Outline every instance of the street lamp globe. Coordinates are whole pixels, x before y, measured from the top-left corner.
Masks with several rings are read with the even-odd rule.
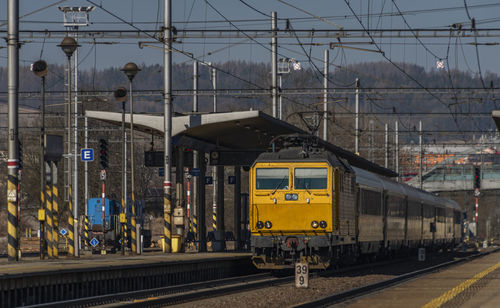
[[[31,65],[31,69],[35,75],[42,78],[46,76],[48,71],[48,67],[46,62],[43,60],[38,60]]]
[[[122,71],[126,74],[130,81],[132,81],[136,74],[140,71],[141,71],[135,63],[131,62],[127,63],[121,71]]]
[[[70,58],[74,52],[80,45],[77,44],[76,40],[72,37],[66,36],[63,40],[58,46],[61,47],[61,48],[68,58]]]

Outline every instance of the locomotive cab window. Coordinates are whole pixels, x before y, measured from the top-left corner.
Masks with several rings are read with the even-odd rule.
[[[294,189],[327,189],[327,168],[296,168],[294,171]]]
[[[289,172],[288,168],[256,168],[256,189],[265,190],[279,190],[288,189],[289,185]]]

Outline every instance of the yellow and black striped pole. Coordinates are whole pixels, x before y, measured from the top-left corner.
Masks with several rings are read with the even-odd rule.
[[[216,231],[217,229],[217,207],[216,202],[215,204],[214,202],[212,210],[213,209],[212,223],[213,231]]]
[[[171,251],[171,182],[169,181],[164,181],[164,239],[163,252],[166,253],[170,253]]]
[[[51,162],[51,166],[52,198],[52,208],[53,230],[53,257],[58,259],[58,248],[59,238],[58,234],[59,228],[58,229],[59,224],[58,211],[58,199],[57,176],[57,165],[55,162]]]
[[[70,183],[69,188],[69,193],[68,208],[69,212],[68,219],[68,236],[67,234],[68,242],[68,256],[74,256],[75,251],[74,248],[74,219],[73,214],[72,193],[72,188]]]
[[[132,197],[131,212],[132,210],[131,217],[131,247],[132,253],[137,253],[137,243],[136,224],[136,220],[135,213],[136,215],[135,206],[135,195],[132,187]]]
[[[46,202],[46,231],[47,249],[47,253],[49,257],[49,258],[53,258],[53,245],[54,247],[53,238],[53,232],[52,199],[51,184],[50,180],[46,182],[45,190],[46,196],[45,198]]]
[[[17,193],[17,183],[18,181],[17,176],[13,176],[9,174],[8,179],[7,195],[8,203],[8,261],[18,261],[18,235],[17,231],[18,221],[18,213],[17,202],[18,198]],[[11,166],[17,172],[17,160],[13,161],[9,160],[9,173],[11,173]]]
[[[84,217],[84,230],[83,235],[84,245],[85,247],[89,247],[89,222],[88,217],[86,214]]]

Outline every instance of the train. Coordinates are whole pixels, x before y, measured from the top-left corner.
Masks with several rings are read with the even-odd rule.
[[[121,203],[117,200],[109,198],[104,199],[105,210],[104,223],[104,234],[103,231],[102,204],[102,198],[90,198],[88,204],[89,232],[89,240],[95,238],[99,244],[92,248],[100,251],[103,241],[107,250],[114,252],[121,248],[121,226],[120,221]],[[135,200],[136,223],[141,225],[143,240],[143,247],[151,247],[151,227],[145,216],[145,204],[144,200]],[[129,231],[131,227],[132,207],[132,203],[130,198],[127,203],[127,228]],[[130,248],[130,230],[127,234],[127,247]]]
[[[461,241],[463,212],[456,202],[395,181],[385,176],[352,165],[346,160],[319,143],[316,137],[295,135],[282,137],[280,147],[273,141],[273,151],[260,154],[249,170],[249,221],[251,236],[252,262],[259,269],[279,270],[293,267],[296,262],[308,262],[311,269],[324,269],[352,263],[358,260],[390,257],[398,253],[415,251],[419,248],[436,249],[452,249]]]

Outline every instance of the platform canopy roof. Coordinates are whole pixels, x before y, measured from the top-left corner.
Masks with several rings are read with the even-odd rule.
[[[308,133],[295,126],[275,118],[260,111],[237,111],[239,112],[217,113],[176,116],[172,117],[172,133],[174,145],[179,145],[207,152],[214,150],[236,150],[265,151],[270,147],[270,143],[273,138],[280,135],[297,133],[302,134]],[[339,147],[327,142],[320,141],[322,145],[340,157],[346,159],[351,165],[394,178],[397,174],[390,170],[382,167]],[[141,114],[133,114],[134,130],[163,135],[164,131],[164,116]],[[122,113],[96,111],[85,111],[87,117],[117,125],[121,125],[122,119]],[[125,114],[125,123],[130,124],[130,114]]]

